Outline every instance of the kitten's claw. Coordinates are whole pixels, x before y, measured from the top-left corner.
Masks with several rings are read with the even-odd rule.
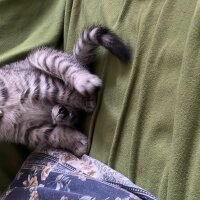
[[[84,74],[81,76],[79,76],[75,82],[75,89],[80,93],[83,95],[93,94],[96,90],[97,89],[102,86],[102,80],[95,75],[91,74]]]

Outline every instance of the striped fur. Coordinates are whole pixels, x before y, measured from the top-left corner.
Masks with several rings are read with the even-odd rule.
[[[128,48],[120,39],[117,35],[111,32],[108,28],[99,26],[91,26],[83,31],[81,34],[79,39],[75,45],[73,50],[73,54],[76,59],[83,65],[87,65],[91,63],[93,60],[95,53],[96,48],[100,46],[102,46],[108,50],[114,55],[123,61],[126,61],[130,59],[130,52]]]
[[[25,144],[33,148],[38,146],[49,145],[58,148],[65,148],[73,152],[75,155],[80,156],[87,151],[87,137],[75,129],[75,127],[78,117],[79,110],[83,110],[90,113],[94,108],[96,103],[96,89],[101,87],[102,83],[101,79],[88,71],[87,67],[93,60],[95,50],[98,46],[102,46],[122,60],[126,60],[130,57],[128,49],[115,34],[111,33],[106,27],[94,26],[84,30],[77,41],[73,50],[73,54],[69,54],[50,48],[44,47],[36,50],[25,59],[18,62],[3,66],[0,70],[0,140],[8,141],[18,143]]]

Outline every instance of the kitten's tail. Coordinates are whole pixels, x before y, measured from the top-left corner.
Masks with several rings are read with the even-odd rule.
[[[120,60],[124,61],[128,61],[130,58],[130,50],[121,40],[118,36],[111,32],[108,28],[100,26],[93,26],[86,29],[82,32],[75,45],[73,50],[73,54],[75,57],[81,64],[86,65],[90,64],[93,60],[93,58],[95,54],[95,50],[100,46],[102,46],[108,50],[114,55],[118,57]]]

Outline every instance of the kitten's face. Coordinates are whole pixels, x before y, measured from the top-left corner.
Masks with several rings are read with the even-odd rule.
[[[65,125],[70,127],[74,127],[75,125],[78,121],[78,110],[74,109],[75,108],[65,106],[65,107],[57,105],[58,106],[54,106],[52,110],[52,119],[54,124],[61,125]]]

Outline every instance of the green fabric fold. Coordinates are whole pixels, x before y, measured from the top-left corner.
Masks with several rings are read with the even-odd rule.
[[[153,193],[161,199],[199,199],[199,159],[198,152],[200,152],[199,137],[199,103],[200,79],[199,75],[200,69],[199,54],[199,1],[189,1],[183,0],[141,1],[137,0],[133,1],[85,1],[73,1],[72,17],[73,21],[68,28],[78,32],[85,26],[94,23],[100,23],[109,27],[127,42],[133,50],[133,57],[131,62],[126,65],[122,63],[105,51],[100,51],[95,71],[103,78],[104,86],[100,92],[98,106],[91,118],[91,122],[86,129],[90,133],[91,143],[90,155],[100,160],[126,175],[137,184]],[[68,45],[71,49],[74,39],[68,32],[68,40],[73,42]]]

